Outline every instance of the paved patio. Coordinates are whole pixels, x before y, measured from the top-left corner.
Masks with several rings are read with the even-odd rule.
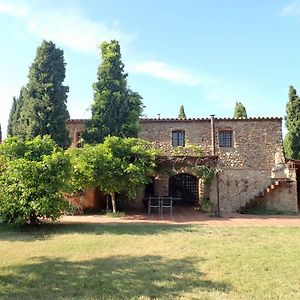
[[[192,224],[212,226],[230,226],[239,227],[256,226],[295,227],[293,226],[300,227],[300,219],[299,215],[283,216],[279,215],[273,216],[274,215],[262,216],[255,215],[227,214],[223,213],[222,217],[218,218],[209,216],[209,214],[200,212],[192,207],[182,207],[178,206],[174,207],[172,216],[167,210],[163,215],[159,215],[158,213],[154,212],[149,215],[145,212],[135,211],[126,212],[126,217],[116,218],[109,217],[100,214],[71,216],[64,216],[58,221],[61,223],[83,223],[106,224],[129,223],[143,223],[166,224]]]

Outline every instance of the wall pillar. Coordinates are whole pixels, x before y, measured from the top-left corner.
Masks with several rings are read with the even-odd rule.
[[[203,178],[199,178],[199,186],[198,184],[199,190],[198,189],[199,197],[199,203],[203,202],[202,201],[205,197],[205,183]]]
[[[165,196],[169,194],[169,176],[161,175],[157,175],[154,180],[154,184],[155,194],[158,196]]]

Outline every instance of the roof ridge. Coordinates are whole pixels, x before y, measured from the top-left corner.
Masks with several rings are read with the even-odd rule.
[[[213,119],[221,121],[223,120],[238,121],[257,120],[281,120],[284,118],[280,117],[252,117],[242,118],[224,117],[216,117]],[[199,121],[204,120],[206,121],[212,119],[208,117],[205,118],[188,118],[184,119],[178,118],[140,118],[141,121],[165,121]]]
[[[215,117],[214,119],[217,121],[249,121],[253,120],[255,121],[262,120],[260,121],[267,120],[281,120],[284,118],[280,117],[252,117],[242,118],[222,117],[224,118]],[[204,118],[188,118],[184,119],[180,118],[141,118],[138,120],[143,121],[177,121],[181,122],[188,121],[209,121],[212,119],[208,117]],[[91,119],[69,119],[65,122],[86,122]]]

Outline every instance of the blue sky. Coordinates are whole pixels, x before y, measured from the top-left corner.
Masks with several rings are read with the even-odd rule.
[[[146,106],[144,114],[150,117],[156,117],[158,113],[163,117],[176,117],[182,103],[188,117],[206,117],[213,113],[219,117],[232,117],[235,102],[240,101],[245,105],[249,116],[284,116],[288,92],[288,88],[291,84],[300,89],[300,38],[300,1],[214,0],[112,0],[108,1],[94,0],[85,1],[73,0],[8,1],[0,0],[0,101],[1,105],[0,120],[4,134],[13,96],[18,96],[21,86],[27,83],[28,70],[35,56],[36,49],[44,39],[54,41],[58,47],[64,50],[67,71],[65,83],[69,85],[68,106],[71,118],[87,118],[91,115],[89,109],[93,99],[92,85],[96,78],[97,68],[100,62],[100,54],[97,45],[104,41],[115,39],[120,41],[123,60],[131,89],[140,93]]]

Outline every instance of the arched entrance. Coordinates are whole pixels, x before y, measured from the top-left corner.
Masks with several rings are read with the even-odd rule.
[[[169,178],[169,194],[173,197],[178,197],[182,198],[182,203],[186,204],[190,204],[193,205],[198,203],[199,199],[199,192],[198,181],[197,177],[192,175],[183,173],[184,174],[178,174],[173,176]]]

